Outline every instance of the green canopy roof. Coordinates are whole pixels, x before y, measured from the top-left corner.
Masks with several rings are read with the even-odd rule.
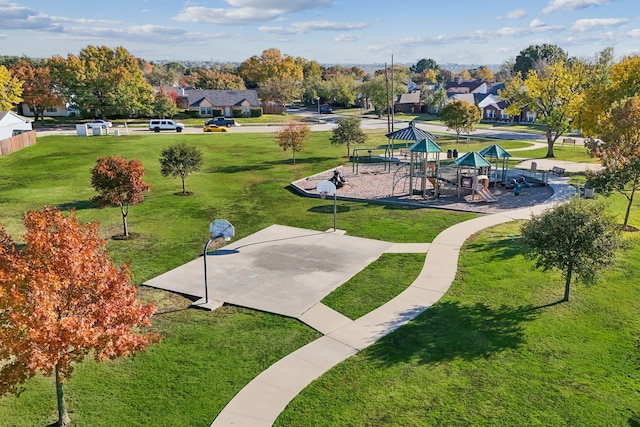
[[[455,160],[455,163],[459,166],[477,167],[475,168],[483,167],[491,167],[491,165],[483,156],[476,152],[468,152],[461,157]]]
[[[429,139],[433,140],[437,138],[430,133],[421,129],[415,127],[415,124],[412,120],[407,128],[402,129],[389,133],[385,135],[388,139],[397,140],[415,141],[419,141],[425,139]]]
[[[429,139],[422,139],[409,147],[409,151],[412,152],[437,153],[444,152],[439,145]]]
[[[500,145],[494,144],[483,149],[480,153],[483,157],[487,157],[501,159],[513,157],[506,151]]]

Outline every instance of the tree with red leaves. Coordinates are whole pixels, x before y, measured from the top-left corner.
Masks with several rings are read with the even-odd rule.
[[[58,406],[58,425],[65,425],[70,421],[65,407],[62,383],[70,377],[75,363],[81,362],[91,352],[97,361],[118,358],[143,349],[152,342],[159,339],[159,335],[141,333],[138,328],[150,325],[150,319],[156,308],[152,305],[143,305],[137,296],[135,286],[131,285],[131,275],[128,266],[117,268],[109,258],[105,246],[105,241],[99,237],[97,223],[81,224],[73,212],[67,217],[56,209],[45,208],[43,212],[28,212],[24,218],[26,233],[24,237],[25,247],[19,250],[4,229],[0,226],[0,361],[0,394],[17,391],[17,386],[38,372],[48,376],[55,375]]]
[[[121,210],[123,225],[123,234],[125,237],[129,236],[127,221],[129,206],[134,206],[144,199],[143,192],[150,189],[150,185],[142,181],[145,170],[139,160],[135,159],[128,161],[122,157],[110,156],[97,159],[97,164],[91,171],[92,176],[91,181],[93,187],[99,194],[92,199],[92,201],[103,207],[115,205],[119,206]]]

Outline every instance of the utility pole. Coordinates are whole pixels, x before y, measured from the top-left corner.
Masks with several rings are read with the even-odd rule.
[[[393,55],[391,55],[391,130],[393,133],[394,129],[395,107],[395,101],[394,80],[394,62]]]
[[[391,128],[389,110],[389,83],[387,65],[385,62],[385,75],[386,97],[386,101],[385,103],[387,119],[387,127],[388,127],[387,131],[391,133]]]

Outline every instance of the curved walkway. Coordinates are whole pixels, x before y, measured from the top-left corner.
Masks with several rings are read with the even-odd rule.
[[[558,178],[549,183],[555,193],[545,204],[481,217],[457,224],[443,231],[429,244],[396,244],[387,252],[426,252],[425,263],[421,272],[414,282],[403,292],[382,306],[354,321],[319,302],[298,318],[325,335],[308,344],[278,361],[260,374],[240,391],[225,407],[211,425],[216,426],[243,426],[252,427],[271,426],[290,401],[309,384],[337,364],[362,350],[413,319],[440,299],[453,283],[457,272],[458,257],[462,246],[469,236],[486,228],[514,220],[528,219],[534,214],[538,214],[546,209],[575,195],[575,189],[567,184],[567,178]]]

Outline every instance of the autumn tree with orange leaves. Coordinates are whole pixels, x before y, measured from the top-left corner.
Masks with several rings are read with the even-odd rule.
[[[130,206],[134,206],[144,199],[143,192],[150,189],[150,185],[141,180],[145,170],[139,160],[135,159],[128,161],[122,157],[110,156],[97,159],[97,165],[91,170],[91,183],[93,187],[99,194],[92,199],[92,201],[103,207],[115,205],[119,206],[121,210],[123,226],[123,234],[125,237],[129,236],[127,221]]]
[[[61,96],[53,90],[54,86],[48,66],[37,66],[22,58],[10,69],[14,76],[23,82],[23,102],[28,105],[34,115],[35,122],[40,118],[44,121],[44,113],[47,108],[54,107],[63,104],[63,100]]]
[[[303,149],[306,145],[306,140],[310,132],[310,128],[307,124],[298,122],[290,122],[284,125],[283,125],[281,129],[275,132],[274,137],[276,144],[280,146],[284,151],[291,150],[293,161],[294,165],[296,161],[295,154]]]
[[[105,246],[105,241],[99,237],[97,223],[81,224],[73,213],[64,216],[58,209],[45,208],[43,212],[28,212],[23,219],[26,230],[23,249],[18,249],[4,229],[0,226],[0,361],[0,395],[17,390],[17,386],[38,373],[48,376],[55,375],[58,406],[58,425],[66,425],[70,420],[64,403],[63,384],[72,374],[74,365],[90,354],[98,361],[122,357],[143,349],[160,338],[155,333],[140,333],[139,328],[150,325],[150,319],[156,308],[152,305],[143,305],[136,294],[136,288],[132,285],[129,267],[117,268],[109,258]]]

